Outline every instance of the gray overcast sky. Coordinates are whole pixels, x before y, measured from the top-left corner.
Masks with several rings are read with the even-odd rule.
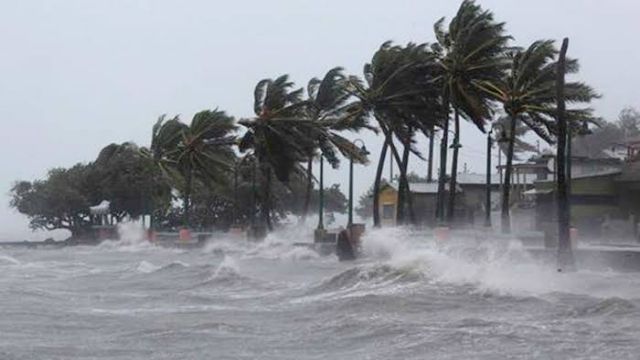
[[[26,219],[8,208],[8,191],[14,180],[42,177],[48,168],[89,161],[108,143],[132,140],[142,145],[148,144],[151,126],[160,113],[181,114],[186,121],[198,110],[218,107],[237,117],[251,116],[253,87],[258,80],[287,73],[302,87],[312,76],[321,76],[333,66],[344,66],[349,73],[360,74],[363,65],[383,41],[392,40],[398,43],[433,41],[432,24],[441,16],[452,17],[460,1],[367,0],[343,1],[270,0],[266,1],[143,1],[95,0],[39,1],[3,1],[0,5],[0,104],[2,127],[0,182],[0,240],[38,237],[28,232]],[[539,0],[533,1],[485,0],[478,3],[493,10],[498,20],[505,21],[517,44],[526,46],[535,39],[571,37],[569,55],[582,61],[581,77],[605,96],[595,104],[598,114],[613,120],[621,108],[630,105],[640,106],[640,97],[636,89],[640,81],[640,47],[635,46],[639,26],[640,3],[630,0]],[[474,172],[482,172],[484,141],[475,128],[464,126],[462,158]],[[357,171],[356,193],[363,192],[372,180],[375,169],[370,166]],[[328,172],[328,183],[343,181],[347,166]],[[380,141],[369,134],[360,134],[376,157]],[[413,168],[424,174],[425,163],[414,160]]]

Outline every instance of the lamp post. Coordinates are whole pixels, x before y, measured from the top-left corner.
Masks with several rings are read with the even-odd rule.
[[[487,135],[487,149],[486,180],[485,217],[485,227],[491,227],[491,159],[492,139],[492,135],[493,129]]]
[[[498,144],[498,158],[499,162],[498,167],[500,182],[499,180],[500,185],[499,189],[502,196],[503,178],[503,166],[501,162],[502,152],[503,152],[501,146],[503,144],[508,143],[509,140],[506,134],[506,129],[501,125],[493,127],[492,131],[497,129],[499,131],[497,134],[498,138],[496,141]]]
[[[323,220],[324,204],[324,195],[323,178],[323,174],[324,160],[323,155],[320,155],[320,165],[319,188],[319,214],[317,230],[323,230],[324,228]]]
[[[353,160],[354,159],[350,158],[349,179],[349,187],[348,210],[348,226],[351,226],[353,223]],[[362,155],[368,155],[369,151],[367,150],[363,140],[359,139],[355,139],[353,142],[354,145],[358,145],[356,144],[361,142],[360,151]]]

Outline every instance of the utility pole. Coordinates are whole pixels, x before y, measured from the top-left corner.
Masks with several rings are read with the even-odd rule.
[[[565,114],[565,100],[564,96],[566,55],[569,39],[565,38],[562,43],[557,64],[556,75],[557,122],[558,126],[557,163],[557,183],[558,217],[558,255],[557,259],[558,265],[558,271],[571,270],[575,270],[575,261],[572,250],[570,239],[570,231],[569,226],[570,218],[567,179],[566,159],[568,134],[567,125],[567,120]]]

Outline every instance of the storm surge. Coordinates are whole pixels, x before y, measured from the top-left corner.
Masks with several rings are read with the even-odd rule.
[[[138,227],[121,228],[121,241],[109,241],[97,246],[82,246],[59,249],[0,249],[0,313],[0,357],[39,359],[120,358],[134,359],[207,358],[315,359],[319,358],[380,359],[496,359],[508,353],[511,358],[600,358],[635,359],[640,347],[640,281],[634,273],[581,271],[563,274],[531,257],[517,241],[478,237],[471,233],[455,234],[447,243],[436,243],[429,233],[404,229],[369,230],[363,238],[362,257],[352,262],[339,262],[334,255],[322,256],[301,243],[311,239],[311,227],[272,233],[263,242],[253,243],[230,235],[209,239],[203,248],[186,250],[159,247],[145,241]]]

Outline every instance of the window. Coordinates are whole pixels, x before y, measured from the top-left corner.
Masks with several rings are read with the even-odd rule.
[[[392,204],[383,204],[382,209],[382,215],[383,219],[392,219],[394,215],[395,206]]]

